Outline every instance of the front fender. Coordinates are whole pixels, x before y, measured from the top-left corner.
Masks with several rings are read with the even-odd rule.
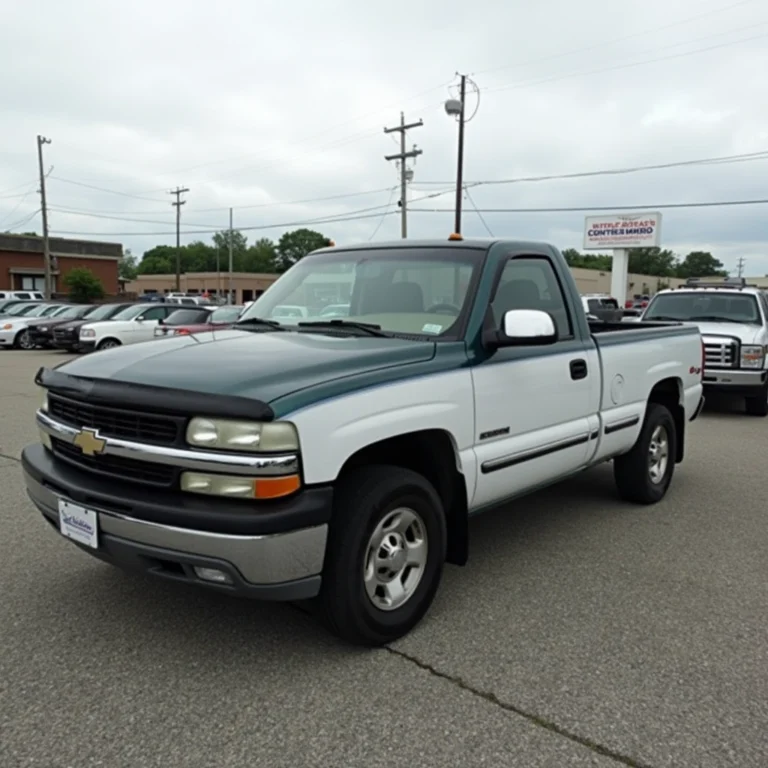
[[[299,433],[305,482],[310,485],[333,482],[350,456],[369,445],[391,437],[426,429],[441,429],[450,435],[456,447],[468,487],[474,487],[474,467],[471,459],[474,427],[474,401],[471,377],[468,369],[420,377],[366,389],[312,405],[281,417],[296,424]]]

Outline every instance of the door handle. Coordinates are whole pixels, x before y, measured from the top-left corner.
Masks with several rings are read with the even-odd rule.
[[[586,361],[582,359],[577,359],[570,362],[570,375],[573,380],[577,380],[586,378],[588,374],[588,369]]]

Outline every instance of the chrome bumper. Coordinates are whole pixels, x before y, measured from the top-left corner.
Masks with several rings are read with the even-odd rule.
[[[263,535],[231,535],[186,529],[139,520],[92,504],[89,508],[97,513],[100,539],[105,543],[106,556],[101,550],[82,549],[110,562],[110,550],[148,559],[163,560],[157,553],[165,553],[165,559],[174,563],[208,565],[212,567],[227,563],[236,573],[234,591],[251,592],[255,598],[292,600],[310,597],[318,593],[325,552],[328,526],[324,524],[282,533]],[[45,517],[58,529],[58,502],[60,498],[69,500],[37,481],[25,468],[24,475],[28,495]],[[198,581],[202,585],[213,586],[206,582]]]
[[[764,384],[768,374],[765,369],[757,370],[725,369],[708,369],[705,367],[703,374],[702,382],[704,386],[710,385],[724,388],[729,387],[753,387],[758,388]]]

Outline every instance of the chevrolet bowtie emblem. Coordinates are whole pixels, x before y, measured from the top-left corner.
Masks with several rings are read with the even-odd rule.
[[[79,447],[84,455],[93,456],[103,453],[106,447],[106,440],[100,438],[94,430],[86,429],[82,429],[76,436],[73,442],[75,446]]]

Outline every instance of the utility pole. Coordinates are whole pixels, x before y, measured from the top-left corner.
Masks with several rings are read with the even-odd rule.
[[[460,86],[460,95],[459,99],[460,103],[458,148],[457,169],[457,179],[455,213],[455,234],[461,234],[462,201],[463,195],[464,135],[465,119],[466,113],[465,109],[466,99],[466,75],[461,75]]]
[[[220,247],[217,243],[216,250],[216,260],[217,282],[217,301],[220,302],[221,296],[221,287],[222,289],[221,280],[220,257]]]
[[[417,149],[415,145],[412,151],[406,153],[406,132],[410,129],[423,126],[423,122],[420,118],[418,122],[406,124],[403,112],[400,112],[400,125],[390,128],[384,128],[384,134],[396,132],[400,132],[400,152],[397,154],[385,156],[385,160],[390,161],[395,160],[399,161],[401,194],[400,200],[401,212],[401,235],[403,239],[407,238],[407,184],[408,178],[406,164],[406,159],[415,158],[424,152],[421,150]]]
[[[176,201],[171,204],[176,208],[176,291],[181,292],[181,282],[180,233],[180,217],[181,205],[186,203],[180,199],[181,194],[188,192],[189,188],[182,188],[178,187],[174,190],[172,190],[168,193],[176,196]]]
[[[37,147],[39,168],[41,205],[44,269],[44,296],[46,300],[51,299],[52,289],[52,281],[50,251],[47,214],[47,209],[44,166],[43,163],[43,152],[42,148],[44,144],[50,144],[52,140],[37,134]]]
[[[230,206],[229,213],[229,235],[228,239],[229,251],[229,274],[228,297],[227,304],[231,305],[235,303],[233,299],[233,210]]]
[[[743,257],[739,257],[737,264],[738,276],[740,279],[743,275],[744,268],[746,259]]]

